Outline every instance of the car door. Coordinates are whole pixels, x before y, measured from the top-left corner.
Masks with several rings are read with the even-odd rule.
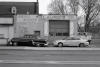
[[[77,46],[79,43],[79,38],[69,38],[68,40],[67,38],[66,44],[69,46]]]
[[[65,46],[71,46],[71,44],[72,38],[67,38],[65,42]]]
[[[78,38],[72,38],[70,45],[73,46],[78,46],[80,42],[80,39]]]

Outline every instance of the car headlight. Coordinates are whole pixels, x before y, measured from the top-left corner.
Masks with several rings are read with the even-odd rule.
[[[47,43],[48,44],[43,44],[46,46],[49,44]]]
[[[55,41],[52,43],[56,45],[58,42],[59,41]]]
[[[10,44],[12,44],[11,40],[9,43]]]
[[[32,39],[32,43],[34,44],[35,43]]]
[[[89,42],[84,43],[87,45],[89,45]]]

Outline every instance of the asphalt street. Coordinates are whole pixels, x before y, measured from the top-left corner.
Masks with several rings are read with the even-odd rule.
[[[0,67],[100,67],[100,65],[94,64],[90,64],[92,65],[88,64],[65,64],[61,65],[57,64],[0,64]]]
[[[67,67],[65,66],[70,67],[100,67],[100,50],[65,50],[64,49],[68,49],[66,48],[62,49],[64,50],[55,50],[53,49],[57,49],[56,48],[52,48],[53,50],[48,50],[47,49],[51,49],[47,47],[46,48],[46,50],[41,49],[43,48],[33,48],[38,50],[31,50],[25,49],[27,50],[23,49],[25,50],[21,49],[23,50],[19,49],[21,50],[17,49],[0,49],[0,67]]]

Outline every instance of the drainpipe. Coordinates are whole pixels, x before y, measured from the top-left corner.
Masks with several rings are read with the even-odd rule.
[[[39,13],[39,0],[37,0],[36,9],[38,15]]]

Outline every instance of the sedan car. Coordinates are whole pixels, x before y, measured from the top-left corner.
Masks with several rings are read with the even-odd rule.
[[[87,42],[87,40],[79,38],[73,37],[68,37],[70,38],[66,38],[61,40],[56,40],[53,42],[54,46],[62,47],[63,46],[77,46],[82,47],[89,46],[89,42]]]
[[[40,47],[44,46],[47,46],[48,44],[46,39],[39,38],[38,36],[31,34],[26,34],[28,35],[24,35],[24,37],[12,38],[8,43],[8,45],[15,46],[42,46]]]

